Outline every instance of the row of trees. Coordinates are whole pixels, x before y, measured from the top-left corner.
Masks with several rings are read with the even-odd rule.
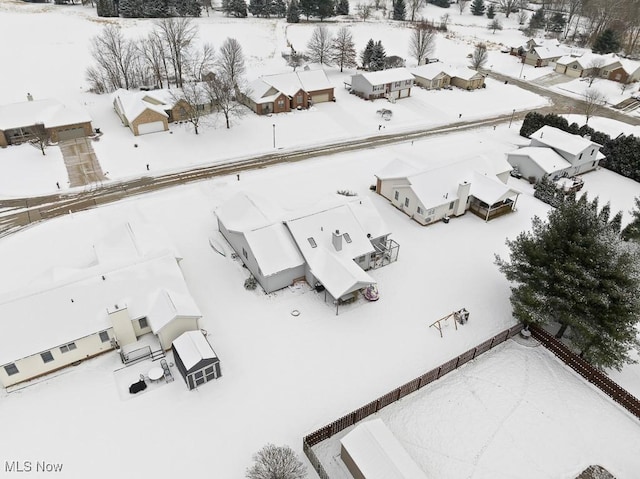
[[[269,18],[271,17],[282,18],[286,18],[289,23],[299,23],[301,15],[305,17],[308,21],[310,17],[316,17],[321,20],[337,15],[349,15],[349,4],[348,0],[290,0],[285,3],[285,0],[250,0],[248,7],[245,0],[222,0],[222,10],[226,15],[241,18],[247,17],[248,12],[257,17]]]
[[[119,16],[131,18],[163,18],[176,16],[183,17],[200,17],[202,5],[199,0],[96,0],[97,15],[103,17],[115,17]]]

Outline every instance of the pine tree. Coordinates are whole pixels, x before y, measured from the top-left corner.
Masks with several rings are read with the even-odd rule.
[[[558,33],[563,32],[566,22],[566,20],[563,14],[559,12],[555,12],[550,18],[549,23],[549,30],[553,32]]]
[[[288,7],[287,12],[287,23],[299,23],[300,19],[300,15],[299,6],[297,0],[291,0]]]
[[[393,20],[404,21],[405,19],[406,12],[406,8],[404,0],[395,0],[395,1],[393,9]]]
[[[369,71],[379,71],[384,69],[385,63],[386,53],[381,41],[377,41],[374,45],[369,63]]]
[[[334,16],[334,0],[316,0],[316,14],[322,22],[326,18]]]
[[[620,43],[616,36],[615,32],[610,29],[605,29],[596,39],[593,46],[592,51],[599,54],[605,54],[613,52],[618,52],[620,49]]]
[[[233,16],[240,18],[246,18],[248,14],[247,10],[247,6],[245,0],[230,0],[230,9]]]
[[[167,0],[146,0],[144,4],[144,16],[148,18],[164,18],[169,16],[169,8]]]
[[[450,8],[450,1],[448,0],[432,0],[428,2],[431,3],[439,7],[444,8]]]
[[[347,0],[338,0],[337,4],[336,5],[336,15],[348,15],[349,13],[349,1]]]
[[[534,14],[531,16],[529,26],[530,29],[540,29],[544,28],[545,24],[545,14],[543,8],[539,8],[541,9],[536,10]]]
[[[490,4],[486,12],[486,14],[487,18],[492,19],[495,17],[495,10],[493,2],[492,4]]]
[[[640,200],[639,196],[634,198],[635,204],[634,209],[630,211],[632,218],[631,222],[622,230],[622,238],[626,241],[631,241],[640,242]]]
[[[300,0],[298,4],[301,13],[306,16],[307,22],[309,19],[309,17],[315,15],[317,10],[317,4],[316,0]]]
[[[118,17],[119,15],[117,7],[117,3],[113,0],[97,0],[96,6],[97,10],[97,15],[100,17]]]
[[[261,17],[268,17],[269,13],[268,0],[250,0],[248,8],[249,12],[254,16]]]
[[[485,7],[484,0],[473,0],[472,4],[471,5],[471,10],[472,14],[476,16],[480,16],[484,15],[485,9]]]
[[[142,0],[120,0],[119,5],[119,11],[122,17],[129,18],[140,18],[144,17],[143,4]]]
[[[286,15],[287,11],[287,7],[284,1],[285,0],[273,0],[272,4],[271,5],[271,14],[279,18],[284,18]]]
[[[371,59],[375,45],[373,39],[370,39],[367,44],[365,48],[360,55],[363,68],[368,70],[369,68]]]

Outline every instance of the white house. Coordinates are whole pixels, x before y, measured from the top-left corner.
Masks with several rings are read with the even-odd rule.
[[[358,425],[340,440],[341,446],[340,457],[354,479],[428,479],[425,474],[411,457],[406,450],[381,419],[374,419]]]
[[[393,100],[410,96],[411,91],[414,81],[414,77],[408,69],[404,68],[393,68],[393,69],[371,72],[364,72],[351,76],[351,92],[365,99],[388,98]]]
[[[605,156],[599,151],[602,146],[586,138],[549,126],[544,126],[530,136],[530,145],[507,154],[507,160],[513,167],[517,167],[520,173],[526,178],[531,178],[538,182],[544,175],[554,179],[562,177],[572,176],[590,171],[596,168],[599,162]]]
[[[562,57],[567,55],[567,50],[557,45],[549,44],[545,44],[546,45],[531,46],[529,50],[525,54],[524,59],[524,63],[537,67],[550,66],[548,67],[555,68],[556,63],[555,62]]]
[[[377,174],[376,192],[388,199],[397,208],[422,225],[427,225],[442,220],[448,221],[449,217],[460,216],[470,209],[486,221],[514,210],[519,192],[506,184],[511,166],[502,160],[490,160],[483,157],[479,157],[428,168],[421,168],[402,160],[394,160]]]

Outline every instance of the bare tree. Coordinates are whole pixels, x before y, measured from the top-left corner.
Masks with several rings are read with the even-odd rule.
[[[496,29],[497,30],[502,30],[503,28],[502,24],[498,18],[494,18],[488,25],[488,29],[493,30],[491,31],[495,34]]]
[[[606,99],[605,95],[598,90],[590,88],[585,91],[583,96],[584,100],[584,113],[586,117],[585,123],[589,124],[588,123],[589,119],[597,113],[602,107],[606,103]]]
[[[239,95],[248,96],[249,92],[241,93],[237,83],[229,77],[227,73],[219,69],[215,75],[206,82],[206,88],[210,100],[220,114],[224,117],[226,128],[230,128],[232,119],[242,116],[246,110],[237,100]]]
[[[520,8],[517,15],[517,18],[519,25],[523,25],[527,22],[528,18],[528,15],[526,11],[522,8]]]
[[[27,130],[34,137],[30,142],[41,149],[42,155],[45,155],[45,147],[49,146],[50,140],[51,135],[43,123],[37,123]]]
[[[440,18],[440,26],[439,28],[443,31],[447,31],[448,25],[450,20],[450,16],[449,13],[444,13]]]
[[[342,72],[344,67],[350,68],[357,66],[357,56],[352,35],[347,27],[341,27],[337,32],[335,37],[333,39],[331,47],[331,58],[332,62],[340,67],[340,72]]]
[[[152,31],[149,36],[138,41],[137,45],[138,55],[151,74],[155,84],[162,89],[164,86],[163,78],[168,78],[168,74],[166,60],[167,56],[165,50],[164,45],[157,32]]]
[[[100,78],[106,90],[110,91],[120,88],[128,89],[133,86],[134,66],[137,54],[137,50],[134,43],[124,38],[123,34],[117,26],[111,25],[106,25],[100,34],[92,39],[90,50],[93,58],[97,64],[96,68],[91,66],[87,73],[88,80]]]
[[[356,7],[356,11],[359,18],[360,17],[365,23],[368,18],[369,18],[371,14],[371,10],[372,6],[368,3],[358,3]]]
[[[594,81],[599,78],[603,70],[605,63],[604,59],[596,57],[589,64],[587,68],[587,76],[589,79],[589,87],[591,87]]]
[[[503,10],[505,14],[506,18],[508,18],[510,14],[518,5],[520,0],[499,0],[499,5]]]
[[[331,63],[331,53],[332,37],[327,27],[323,26],[317,26],[313,31],[310,39],[307,45],[308,53],[310,59],[313,62],[330,65]]]
[[[482,43],[478,43],[473,51],[472,56],[470,62],[470,67],[477,71],[485,65],[488,59],[488,56],[486,44]]]
[[[288,446],[283,446],[279,447],[272,444],[267,444],[253,457],[255,464],[250,468],[246,470],[246,479],[305,479],[307,475],[304,464],[299,460],[295,452]]]
[[[201,122],[201,118],[211,112],[204,106],[210,101],[206,90],[202,83],[198,82],[185,82],[182,87],[180,93],[172,93],[172,97],[175,103],[174,108],[178,110],[179,115],[183,120],[192,124],[197,136],[199,133],[199,127]]]
[[[217,61],[218,68],[233,85],[240,85],[242,82],[242,78],[246,70],[244,56],[242,48],[239,42],[234,38],[227,38],[222,44]]]
[[[407,5],[409,11],[410,17],[410,21],[415,21],[417,12],[421,8],[425,5],[425,0],[408,0]]]
[[[173,17],[159,20],[156,24],[159,34],[166,46],[175,76],[175,82],[177,87],[182,87],[183,83],[183,71],[185,67],[190,47],[197,34],[197,28],[190,18],[184,17]]]
[[[414,26],[410,35],[409,44],[409,52],[412,57],[416,59],[419,65],[424,63],[426,58],[434,52],[435,48],[435,44],[436,34],[431,25],[426,22],[420,22]]]
[[[467,6],[469,2],[469,0],[458,0],[458,3],[459,13],[462,15]]]

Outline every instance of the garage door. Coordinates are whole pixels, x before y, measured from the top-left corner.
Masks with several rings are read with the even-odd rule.
[[[138,125],[138,135],[163,131],[165,130],[164,126],[164,122],[160,121],[147,123]]]
[[[409,95],[409,89],[404,89],[400,91],[400,96],[401,98],[408,97]]]
[[[58,130],[58,140],[61,141],[74,139],[81,138],[85,136],[84,128],[80,127],[81,128],[75,128],[64,130]]]
[[[314,94],[312,95],[312,99],[313,103],[316,103],[327,102],[331,99],[329,99],[329,94],[327,93],[323,93],[325,94]]]

